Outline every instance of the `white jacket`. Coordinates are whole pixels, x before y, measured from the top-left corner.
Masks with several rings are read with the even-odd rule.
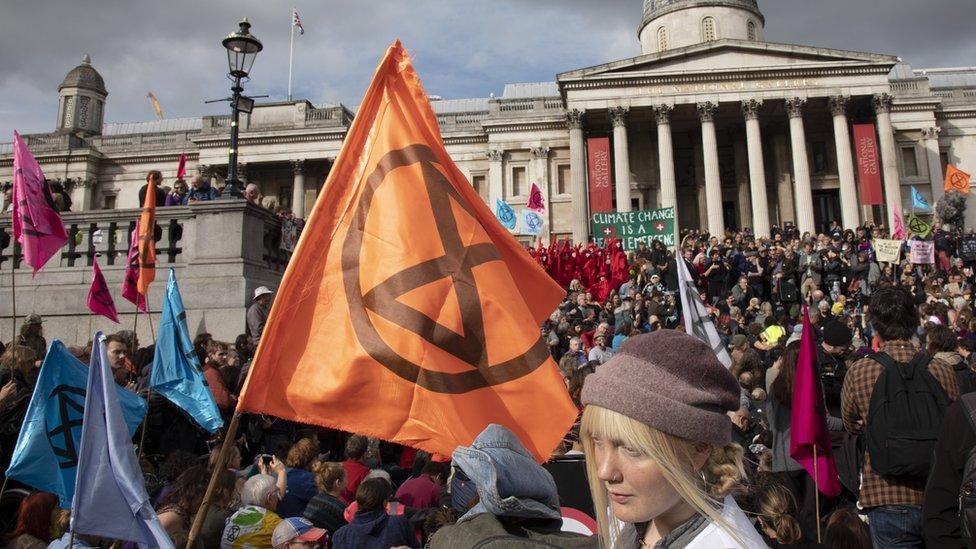
[[[710,523],[684,547],[691,549],[760,549],[768,547],[753,524],[739,507],[731,496],[727,496],[724,501],[721,515],[727,525],[734,529],[745,545],[738,542],[723,529],[714,523]],[[640,545],[636,539],[636,531],[633,524],[622,524],[620,536],[612,546],[616,549],[629,549]]]

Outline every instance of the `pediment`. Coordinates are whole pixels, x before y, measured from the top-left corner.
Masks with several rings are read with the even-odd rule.
[[[811,69],[875,66],[885,66],[889,68],[899,61],[895,56],[795,45],[725,39],[622,60],[560,74],[557,78],[558,82],[649,77],[701,73],[798,70]]]

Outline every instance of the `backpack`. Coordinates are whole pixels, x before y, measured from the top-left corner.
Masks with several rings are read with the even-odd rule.
[[[780,300],[787,303],[792,303],[798,301],[798,294],[799,292],[795,283],[791,280],[785,280],[781,282],[780,293]]]
[[[917,353],[909,363],[899,363],[883,352],[868,355],[884,367],[875,384],[870,402],[868,422],[865,431],[866,450],[870,454],[873,471],[883,476],[923,478],[927,476],[938,436],[948,403],[948,396],[928,369],[931,357],[924,353]]]
[[[482,513],[462,523],[443,527],[432,536],[428,545],[431,549],[589,549],[596,546],[593,538],[573,533],[560,531],[557,526],[542,526],[539,520],[522,521],[506,518],[500,519],[490,513]]]
[[[963,537],[968,547],[976,547],[976,445],[967,453],[959,495],[959,513]],[[976,432],[976,393],[961,395],[960,399],[965,410],[971,428]]]

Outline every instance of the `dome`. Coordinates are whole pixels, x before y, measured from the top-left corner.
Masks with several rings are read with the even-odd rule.
[[[103,78],[91,65],[91,60],[89,56],[85,55],[81,64],[69,71],[60,85],[58,89],[60,90],[67,87],[74,87],[92,90],[104,95],[108,95]]]
[[[757,0],[644,0],[644,10],[643,24],[646,24],[652,20],[665,14],[671,12],[694,7],[709,6],[723,6],[745,8],[752,11],[762,19],[762,15],[759,9]]]

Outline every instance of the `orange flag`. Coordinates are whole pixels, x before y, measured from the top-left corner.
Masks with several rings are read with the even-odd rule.
[[[154,280],[156,257],[154,234],[155,236],[156,190],[155,180],[150,178],[147,184],[145,198],[138,228],[139,277],[137,285],[138,293],[146,297],[150,283]]]
[[[459,445],[469,444],[490,422],[511,428],[540,461],[545,461],[578,415],[538,329],[565,294],[504,229],[452,161],[442,143],[437,120],[407,53],[398,41],[390,47],[379,66],[287,268],[237,409],[359,433],[448,456]]]
[[[950,164],[947,167],[947,171],[944,186],[945,192],[958,192],[968,194],[970,190],[970,183],[971,175]]]

